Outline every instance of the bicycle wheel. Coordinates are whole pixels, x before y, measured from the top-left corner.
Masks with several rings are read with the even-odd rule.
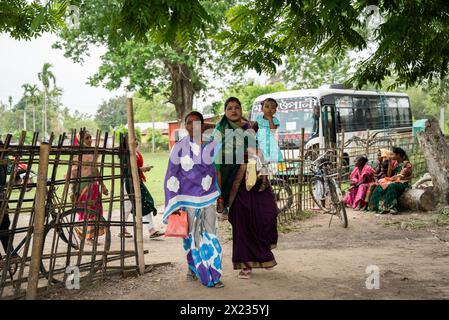
[[[319,208],[325,212],[329,212],[329,204],[328,197],[326,197],[326,193],[325,186],[323,178],[318,176],[315,176],[309,179],[309,191],[312,198],[315,203]]]
[[[291,189],[287,182],[285,180],[276,178],[272,178],[270,181],[271,186],[275,199],[278,209],[280,214],[284,212],[290,208],[293,202],[293,194]]]
[[[346,211],[345,206],[343,202],[340,202],[338,205],[337,214],[341,221],[342,226],[345,228],[349,227],[348,226],[348,220]]]
[[[341,191],[336,182],[334,179],[330,179],[329,184],[329,189],[331,196],[332,201],[333,209],[331,213],[332,215],[336,215],[340,220],[341,223],[344,228],[348,228],[348,220],[346,211],[344,203],[342,199],[342,195]],[[331,220],[332,222],[332,218],[331,216]]]
[[[43,251],[44,256],[49,253],[52,249],[53,240],[58,241],[58,246],[52,253],[53,259],[46,257],[41,260],[40,271],[47,279],[50,277],[50,269],[53,269],[51,280],[52,283],[58,283],[64,281],[67,268],[67,254],[70,245],[72,252],[80,248],[81,241],[75,230],[73,224],[76,220],[77,214],[84,212],[85,210],[81,208],[74,208],[62,213],[59,218],[59,222],[55,220],[51,221],[45,231],[44,237],[45,241]],[[97,251],[107,251],[110,249],[111,239],[110,227],[105,225],[104,245],[97,244]],[[91,256],[87,255],[81,259],[81,265],[86,266],[90,266]],[[96,218],[89,220],[94,224],[98,216],[97,212],[89,210],[88,214]],[[85,242],[83,251],[89,251],[94,246],[90,246]],[[99,268],[104,263],[101,261],[96,261],[94,265]],[[53,233],[55,228],[59,239],[54,239]],[[89,270],[85,271],[80,271],[80,276],[87,274]],[[69,259],[70,262],[74,257],[77,261],[77,254]],[[70,266],[75,266],[71,262]]]

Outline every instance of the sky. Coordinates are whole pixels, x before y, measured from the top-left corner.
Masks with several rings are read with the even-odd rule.
[[[107,48],[91,46],[90,57],[86,57],[83,65],[75,63],[70,59],[64,57],[63,50],[55,49],[51,47],[57,40],[57,35],[46,33],[36,39],[28,41],[21,41],[15,40],[5,34],[0,34],[0,101],[7,105],[9,96],[13,97],[13,105],[19,101],[23,94],[22,84],[37,84],[41,90],[42,86],[38,78],[38,74],[41,70],[44,63],[49,61],[53,66],[52,71],[56,78],[56,85],[63,89],[62,103],[71,110],[94,115],[102,102],[118,95],[126,94],[125,89],[110,91],[101,87],[93,87],[86,83],[89,77],[95,74],[101,64],[101,56]],[[211,89],[208,93],[212,96],[203,101],[203,98],[195,99],[194,107],[201,111],[204,106],[216,100],[217,91]],[[249,71],[245,78],[253,78],[259,83],[265,83],[267,76],[259,76],[255,71]],[[219,87],[223,85],[221,79],[216,79],[209,75],[209,83]]]
[[[37,84],[40,89],[43,89],[37,75],[41,70],[44,63],[47,62],[54,64],[52,70],[56,78],[56,82],[57,86],[63,88],[64,92],[62,98],[62,103],[72,110],[77,110],[83,113],[94,115],[98,107],[103,101],[115,96],[126,93],[122,90],[110,91],[100,87],[93,87],[87,84],[88,78],[95,73],[101,63],[101,55],[105,52],[105,48],[92,47],[91,54],[82,65],[74,63],[70,59],[63,57],[63,50],[52,49],[51,46],[57,39],[56,35],[46,33],[36,39],[28,41],[21,41],[15,40],[4,34],[0,34],[0,99],[3,103],[8,104],[8,97],[13,96],[13,104],[18,102],[23,93],[22,83]]]

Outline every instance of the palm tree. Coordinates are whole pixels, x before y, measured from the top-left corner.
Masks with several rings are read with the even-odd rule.
[[[44,94],[43,115],[43,123],[44,139],[48,138],[47,137],[47,96],[49,91],[50,85],[50,80],[53,80],[53,86],[56,86],[56,79],[54,75],[50,69],[53,65],[49,63],[44,63],[42,70],[42,71],[38,73],[38,77],[40,81],[41,81],[44,88]]]
[[[31,85],[29,89],[29,93],[31,102],[33,107],[33,132],[37,131],[36,130],[36,126],[35,111],[36,106],[40,101],[40,93],[38,88],[37,85]]]
[[[29,101],[30,102],[31,102],[33,109],[33,132],[37,131],[36,130],[35,111],[35,107],[39,102],[39,90],[37,86],[38,85],[33,85],[26,83],[28,84],[23,84],[22,87],[24,90],[24,94],[26,101],[26,105],[25,109],[27,109]]]
[[[26,132],[26,112],[28,105],[29,96],[28,95],[29,89],[31,85],[27,83],[20,86],[24,89],[24,93],[23,95],[25,99],[24,117],[24,129]]]

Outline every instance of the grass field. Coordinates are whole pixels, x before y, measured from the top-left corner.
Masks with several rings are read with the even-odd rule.
[[[142,153],[144,160],[145,164],[154,166],[154,168],[150,171],[145,174],[147,179],[145,184],[153,197],[155,202],[156,207],[159,206],[164,205],[164,180],[167,167],[168,163],[169,154],[168,150],[163,152],[158,152],[152,153],[150,152]]]

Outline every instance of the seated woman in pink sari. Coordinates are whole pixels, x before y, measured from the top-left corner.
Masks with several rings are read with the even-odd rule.
[[[98,169],[94,167],[94,155],[82,153],[80,167],[77,165],[72,165],[71,175],[72,179],[78,177],[78,167],[81,170],[80,177],[83,178],[79,184],[79,190],[77,185],[73,185],[73,199],[76,203],[76,207],[84,209],[79,215],[78,221],[83,221],[87,218],[89,220],[96,220],[98,216],[101,218],[103,215],[103,210],[101,200],[100,184],[98,179],[99,175]],[[105,233],[104,226],[100,226],[97,231],[94,224],[90,225],[88,224],[86,228],[84,236],[87,244],[92,244],[95,239],[95,236],[99,237]],[[82,143],[84,147],[91,147],[92,143],[92,137],[90,133],[85,132]],[[77,234],[81,239],[84,232],[84,226],[82,225],[74,228]],[[103,183],[102,188],[103,194],[108,195],[108,191],[105,185]],[[75,146],[78,146],[79,134],[75,139]],[[78,161],[78,156],[75,156],[73,160]]]
[[[351,207],[355,210],[359,210],[367,205],[365,198],[369,185],[373,180],[374,171],[368,163],[368,159],[364,156],[356,157],[356,165],[350,176],[351,187],[345,196],[344,201],[347,206]]]

